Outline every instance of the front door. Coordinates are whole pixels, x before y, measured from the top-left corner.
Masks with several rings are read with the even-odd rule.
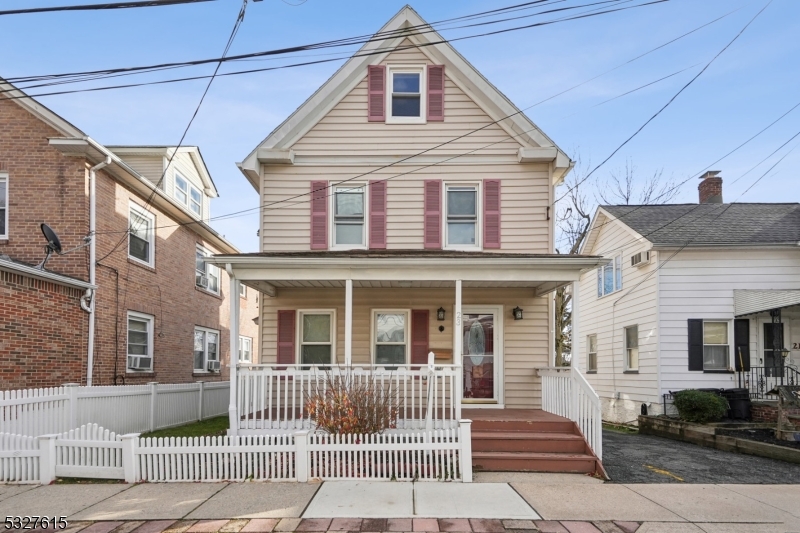
[[[785,361],[781,350],[785,348],[784,341],[784,323],[763,322],[763,353],[765,372],[765,376],[778,377],[783,377]]]
[[[501,338],[502,326],[499,322],[501,315],[497,309],[462,307],[462,357],[464,378],[463,383],[463,400],[468,403],[489,404],[498,404],[500,399],[502,368],[502,342]]]

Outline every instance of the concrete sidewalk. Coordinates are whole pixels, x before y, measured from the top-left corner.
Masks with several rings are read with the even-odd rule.
[[[577,475],[500,473],[477,475],[478,483],[330,482],[317,484],[267,483],[72,484],[41,486],[0,485],[0,516],[66,516],[72,533],[214,533],[263,533],[291,531],[453,531],[483,533],[533,531],[567,533],[654,533],[658,532],[717,533],[800,532],[800,485],[605,484],[592,478]]]

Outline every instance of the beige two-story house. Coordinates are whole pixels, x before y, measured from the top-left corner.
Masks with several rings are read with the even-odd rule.
[[[399,368],[426,365],[431,352],[437,365],[453,365],[459,374],[454,394],[465,407],[538,409],[542,406],[541,381],[534,369],[551,365],[553,346],[552,292],[598,265],[602,258],[554,255],[554,190],[573,166],[568,156],[412,9],[406,6],[238,165],[261,197],[260,253],[215,256],[215,262],[232,273],[238,281],[265,294],[261,311],[260,363],[278,368],[331,364]]]

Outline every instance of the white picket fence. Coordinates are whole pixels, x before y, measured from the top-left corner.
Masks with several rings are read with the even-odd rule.
[[[602,411],[599,397],[592,387],[578,369],[569,367],[551,367],[537,370],[542,379],[542,410],[573,420],[572,421],[576,422],[581,432],[598,458],[602,460]]]
[[[230,382],[219,382],[176,384],[157,384],[87,387],[72,385],[51,388],[4,391],[0,391],[0,433],[31,436],[62,433],[85,424],[97,424],[119,434],[150,431],[180,425],[228,413]]]
[[[347,367],[334,366],[322,367],[292,365],[240,364],[237,371],[237,407],[240,433],[311,429],[314,425],[305,407],[308,394],[317,390],[324,390],[330,379],[344,376],[355,381],[374,380],[377,391],[381,394],[391,395],[398,410],[397,428],[407,430],[423,430],[456,428],[461,417],[461,403],[458,395],[460,374],[460,367],[456,365],[411,365],[392,368],[370,365]]]
[[[34,437],[0,434],[0,482],[50,484],[57,477],[120,479],[130,482],[266,481],[353,480],[449,480],[472,481],[470,420],[462,420],[457,428],[429,431],[356,436],[328,435],[301,430],[293,434],[180,438],[142,438],[137,434],[117,435],[93,423],[61,434]]]

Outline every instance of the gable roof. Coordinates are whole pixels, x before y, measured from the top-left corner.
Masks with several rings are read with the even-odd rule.
[[[218,191],[203,158],[199,147],[187,145],[180,146],[168,145],[105,145],[108,149],[122,157],[128,155],[161,156],[168,158],[177,150],[178,153],[188,153],[204,186],[206,194],[213,198],[219,196]]]
[[[590,251],[601,225],[596,219],[617,220],[657,247],[682,246],[709,246],[800,245],[800,203],[732,203],[728,204],[676,204],[636,206],[632,205],[600,206],[593,222],[586,244],[586,250]]]
[[[554,161],[554,178],[558,181],[564,178],[572,167],[572,160],[517,107],[462,56],[411,7],[407,4],[379,30],[378,34],[389,33],[385,39],[367,42],[335,73],[296,110],[267,136],[238,166],[255,188],[259,190],[259,163],[293,162],[293,154],[288,153],[291,146],[315,125],[365,77],[369,65],[379,64],[405,40],[409,40],[434,63],[446,65],[446,76],[464,92],[470,96],[494,121],[526,149],[534,150],[539,149]],[[419,33],[418,28],[426,28],[424,33]]]

